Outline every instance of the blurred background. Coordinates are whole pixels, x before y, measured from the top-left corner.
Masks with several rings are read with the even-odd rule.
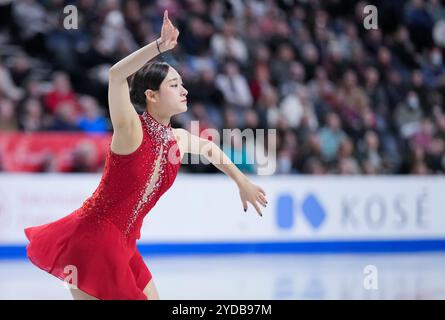
[[[24,227],[53,221],[79,207],[98,185],[112,134],[107,98],[109,68],[122,58],[159,37],[164,9],[180,31],[178,47],[156,59],[168,62],[178,70],[188,91],[188,111],[172,118],[172,126],[190,129],[192,121],[199,120],[199,131],[231,129],[276,129],[276,143],[260,146],[266,151],[276,149],[276,157],[267,158],[276,169],[271,176],[258,176],[258,159],[238,138],[226,153],[233,159],[241,155],[238,167],[266,190],[270,204],[260,220],[251,207],[244,215],[235,185],[212,165],[183,163],[176,183],[146,218],[139,247],[153,273],[161,298],[296,299],[412,299],[445,298],[445,219],[442,205],[445,163],[445,2],[437,0],[346,1],[332,0],[213,0],[155,1],[85,0],[75,1],[53,0],[2,0],[0,10],[0,299],[70,299],[69,293],[59,282],[26,261]],[[379,271],[379,289],[364,289],[365,267],[375,265]],[[378,11],[378,29],[364,28],[365,5],[374,5]],[[78,17],[77,29],[65,29],[66,5],[75,5]]]

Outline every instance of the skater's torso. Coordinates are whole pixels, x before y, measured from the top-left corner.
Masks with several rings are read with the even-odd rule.
[[[76,212],[77,215],[88,223],[99,225],[103,223],[112,223],[127,238],[134,240],[140,238],[140,230],[142,226],[143,219],[156,203],[162,194],[166,192],[172,185],[178,173],[181,161],[179,148],[172,129],[170,125],[162,125],[146,111],[140,117],[143,131],[143,137],[141,145],[133,153],[126,155],[118,155],[109,149],[100,183],[92,196],[88,198]]]

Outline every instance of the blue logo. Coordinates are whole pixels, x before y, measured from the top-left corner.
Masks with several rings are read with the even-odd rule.
[[[295,221],[297,214],[300,210],[297,211],[293,195],[287,194],[283,194],[278,197],[277,206],[277,211],[276,220],[277,224],[280,229],[290,229],[296,224]],[[314,229],[320,229],[326,218],[326,212],[321,203],[314,194],[310,194],[305,197],[301,204],[301,211],[302,215],[311,226]]]

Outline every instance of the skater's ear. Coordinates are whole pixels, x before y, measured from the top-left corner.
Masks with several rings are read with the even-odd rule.
[[[148,89],[144,92],[147,98],[147,101],[150,102],[154,103],[157,102],[158,97],[157,92],[158,94],[157,90],[154,90]]]

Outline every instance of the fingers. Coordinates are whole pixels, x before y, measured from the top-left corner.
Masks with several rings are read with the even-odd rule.
[[[247,201],[246,200],[242,200],[244,212],[246,212],[248,207],[247,205]]]
[[[267,206],[267,202],[268,203],[266,198],[260,193],[257,195],[257,199],[260,203],[262,205],[265,207]]]
[[[249,201],[254,207],[259,215],[262,216],[262,213],[260,208],[257,202],[258,201]],[[245,200],[243,200],[243,205],[244,211],[246,211],[248,207],[247,206],[247,201]],[[260,202],[259,200],[258,202]]]
[[[253,202],[253,204],[256,210],[261,217],[262,215],[262,213],[259,206],[256,202]]]
[[[263,194],[259,194],[259,197],[265,201],[267,205],[268,201],[267,199]]]
[[[265,196],[266,196],[266,194],[264,190],[260,187],[258,187],[260,192]]]
[[[168,12],[166,9],[164,12],[164,22],[165,22],[174,29],[174,27],[171,21],[168,16]]]
[[[177,39],[179,34],[179,31],[175,26],[174,31],[173,39]]]
[[[169,29],[169,31],[173,31],[176,38],[179,34],[179,32],[178,28],[173,25],[171,21],[168,17],[168,12],[169,11],[165,10],[164,15],[164,23]]]
[[[164,11],[163,24],[168,26],[172,28],[173,29],[175,29],[170,20],[168,16],[168,11],[166,10]]]

